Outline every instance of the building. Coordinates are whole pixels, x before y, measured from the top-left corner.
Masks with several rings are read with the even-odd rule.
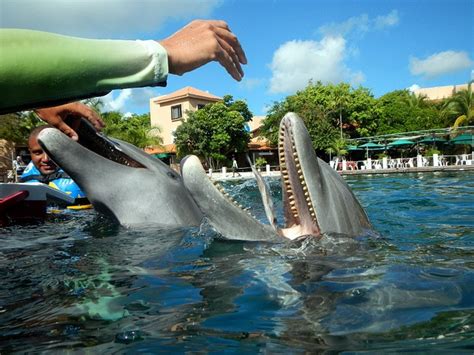
[[[180,124],[186,120],[186,111],[195,111],[210,103],[214,103],[222,100],[222,98],[189,86],[176,91],[170,94],[157,97],[150,99],[150,112],[151,126],[159,126],[161,129],[161,134],[163,138],[163,144],[165,147],[174,143],[173,133]]]
[[[419,88],[411,90],[414,94],[418,95],[422,95],[426,96],[428,100],[433,101],[441,100],[453,96],[457,92],[461,90],[467,90],[469,84],[462,84],[458,85],[453,85],[443,86],[424,88]]]
[[[149,154],[153,154],[169,164],[175,164],[176,149],[173,134],[179,125],[187,119],[186,111],[195,111],[210,103],[214,103],[222,100],[222,98],[201,90],[189,86],[169,94],[150,99],[150,115],[151,125],[160,127],[163,140],[163,147],[156,147],[145,149]],[[251,140],[249,144],[249,152],[255,162],[257,156],[264,156],[268,162],[274,163],[275,157],[277,162],[278,160],[275,149],[270,147],[267,140],[259,136],[259,130],[265,116],[255,116],[248,124],[247,128],[251,136]],[[246,158],[240,156],[239,164],[244,163]]]

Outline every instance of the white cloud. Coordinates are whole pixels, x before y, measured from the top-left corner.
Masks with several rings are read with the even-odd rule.
[[[127,37],[135,33],[156,32],[168,19],[188,19],[207,16],[220,4],[221,0],[132,0],[1,0],[1,27],[24,28],[48,31],[71,35],[104,38],[120,38]]]
[[[140,111],[149,111],[149,100],[153,97],[160,96],[156,88],[151,88],[147,87],[145,88],[135,88],[131,89],[115,90],[100,98],[104,104],[103,111],[131,111],[135,112]]]
[[[272,77],[270,83],[270,92],[275,93],[281,93],[294,92],[305,87],[309,80],[335,83],[343,81],[348,81],[355,85],[361,83],[364,79],[362,72],[352,72],[344,63],[346,48],[346,41],[342,36],[332,37],[328,36],[323,38],[320,42],[295,40],[287,42],[280,46],[274,54],[270,67],[272,71]]]
[[[384,16],[379,16],[375,18],[374,23],[374,28],[377,29],[383,29],[387,27],[391,27],[397,25],[399,22],[398,10],[392,10],[390,13]]]
[[[131,95],[131,89],[124,89],[122,90],[116,90],[112,91],[108,94],[100,98],[103,102],[104,106],[103,110],[107,112],[108,111],[122,111],[124,108],[126,103]]]
[[[411,92],[414,92],[420,89],[420,86],[418,84],[414,84],[412,85],[407,89]]]
[[[375,30],[381,30],[388,27],[393,27],[399,23],[398,10],[393,10],[386,15],[379,16],[374,19],[370,18],[366,13],[359,16],[352,17],[343,22],[336,23],[336,22],[326,25],[321,26],[318,30],[323,36],[341,36],[345,37],[349,35],[357,35],[362,36],[368,32]]]
[[[241,89],[252,90],[264,84],[265,80],[261,78],[245,78],[240,82],[238,84]]]
[[[474,62],[469,57],[468,53],[465,52],[447,51],[436,53],[424,59],[420,59],[415,57],[410,58],[410,72],[414,75],[420,75],[428,78],[432,78],[446,74],[456,72],[464,69],[468,69]]]
[[[359,16],[349,18],[349,19],[343,22],[337,23],[333,23],[326,25],[324,25],[319,28],[319,32],[325,36],[345,36],[351,33],[355,32],[361,34],[363,34],[369,31],[369,27],[370,21],[368,15],[364,14]]]

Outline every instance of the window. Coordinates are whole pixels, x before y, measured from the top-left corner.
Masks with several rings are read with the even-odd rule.
[[[171,106],[171,119],[173,120],[180,119],[182,116],[182,112],[181,105],[174,105],[176,106]]]
[[[205,104],[197,104],[197,109],[199,110],[205,107]]]

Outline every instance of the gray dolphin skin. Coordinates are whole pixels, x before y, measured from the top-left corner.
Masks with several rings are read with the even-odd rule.
[[[56,129],[51,128],[45,129],[38,134],[38,140],[49,156],[65,171],[71,176],[86,194],[93,205],[100,212],[112,216],[121,224],[127,226],[142,225],[154,225],[166,227],[176,227],[199,226],[204,216],[183,184],[181,176],[171,169],[165,164],[132,145],[116,139],[110,139],[99,133],[84,119],[81,123],[77,131],[80,138],[79,143],[70,139]]]
[[[185,185],[213,227],[227,239],[272,241],[294,239],[308,235],[319,236],[324,233],[331,234],[339,234],[352,237],[359,236],[371,228],[367,215],[343,178],[327,164],[316,156],[309,134],[302,120],[295,113],[289,113],[281,120],[279,138],[279,155],[282,178],[282,189],[284,212],[286,223],[286,228],[273,228],[259,223],[237,206],[218,189],[207,177],[198,157],[189,156],[182,163],[182,172]],[[263,201],[267,208],[269,196],[262,195]],[[262,194],[266,189],[260,189]]]

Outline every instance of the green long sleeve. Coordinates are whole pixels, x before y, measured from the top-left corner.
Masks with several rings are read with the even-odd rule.
[[[0,29],[0,113],[7,113],[44,106],[48,106],[80,99],[104,95],[114,89],[149,86],[165,86],[168,72],[168,63],[166,50],[159,44],[153,41],[99,40],[77,38],[36,31],[13,29]]]

